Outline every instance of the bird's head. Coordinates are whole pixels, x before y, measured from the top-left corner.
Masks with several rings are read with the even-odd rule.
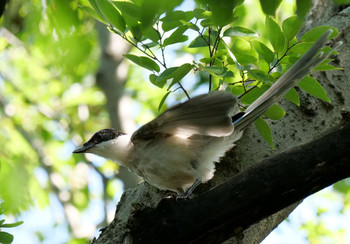
[[[72,152],[75,153],[90,153],[107,158],[113,160],[118,160],[118,158],[112,156],[117,152],[114,151],[118,151],[118,147],[122,146],[119,141],[120,137],[127,134],[122,132],[112,128],[113,129],[103,129],[95,133],[94,134],[90,139],[81,146]]]

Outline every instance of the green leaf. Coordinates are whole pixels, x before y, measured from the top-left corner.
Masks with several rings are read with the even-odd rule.
[[[255,126],[257,129],[259,133],[266,142],[273,148],[273,141],[271,129],[267,122],[260,117],[254,122]]]
[[[312,5],[312,0],[296,0],[296,4],[297,8],[296,12],[297,16],[301,19],[304,19]]]
[[[181,20],[189,21],[188,15],[183,11],[174,11],[172,12],[168,12],[165,17],[161,19],[162,23],[162,29],[166,32],[171,30],[182,25]]]
[[[260,81],[264,83],[265,83],[270,81],[269,75],[268,73],[261,70],[255,69],[250,69],[252,70],[248,70],[248,77],[252,79]]]
[[[265,84],[260,87],[256,87],[251,90],[242,97],[241,102],[243,104],[250,104],[252,103],[266,91],[269,87],[269,86]]]
[[[125,21],[119,12],[112,3],[107,0],[96,0],[96,3],[105,20],[108,22],[117,29],[122,32],[124,32],[126,27]]]
[[[203,67],[202,69],[207,71],[208,72],[216,75],[220,75],[224,73],[225,71],[226,70],[222,67],[212,67],[206,66],[208,67]]]
[[[264,44],[256,40],[252,40],[251,42],[253,47],[254,47],[259,54],[267,63],[271,63],[273,62],[275,57],[273,52]]]
[[[238,62],[244,65],[244,64],[248,64],[256,62],[257,58],[253,56],[254,53],[252,52],[250,43],[245,40],[241,38],[236,38],[236,39],[231,48],[232,49],[230,49],[236,58]]]
[[[263,115],[270,119],[275,120],[279,120],[283,118],[285,116],[286,112],[279,106],[277,104],[273,104]]]
[[[277,9],[280,4],[282,0],[260,0],[260,4],[264,13],[267,15],[275,16],[276,9]]]
[[[319,26],[310,30],[303,35],[300,40],[304,42],[314,42],[318,40],[327,30],[332,29],[333,31],[328,38],[331,39],[337,36],[338,35],[338,31],[336,28],[329,26]]]
[[[149,58],[144,56],[138,56],[131,54],[125,54],[124,57],[126,57],[126,58],[140,66],[149,70],[159,72],[160,70],[160,69],[156,62]]]
[[[254,31],[244,27],[236,26],[235,27],[231,27],[226,30],[223,35],[224,36],[238,36],[242,37],[253,36],[257,36],[257,33]]]
[[[318,71],[326,71],[330,70],[343,69],[338,67],[337,67],[327,63],[331,61],[331,59],[327,59],[325,60],[313,69],[313,70]]]
[[[160,81],[162,82],[157,82],[158,76],[154,74],[150,74],[149,77],[150,82],[156,86],[160,88],[163,88],[164,84],[165,86],[166,80]]]
[[[298,16],[291,16],[283,21],[282,24],[282,28],[284,35],[289,42],[291,40],[295,37],[299,31],[302,24],[302,22],[299,18]]]
[[[296,88],[293,88],[291,89],[286,93],[285,98],[289,101],[297,105],[298,106],[300,106],[300,100],[298,92],[294,89]]]
[[[106,23],[102,16],[98,13],[100,11],[95,10],[94,12],[94,10],[90,8],[85,6],[81,6],[80,8],[84,11],[86,12],[94,18],[104,24],[106,24]]]
[[[319,83],[318,81],[310,76],[305,76],[298,84],[299,87],[313,96],[328,102],[332,102],[331,101],[328,97],[324,89]]]
[[[212,16],[212,12],[210,11],[196,8],[195,10],[194,8],[194,17],[198,19],[202,19],[211,18]]]
[[[11,228],[16,227],[24,223],[22,222],[24,221],[20,221],[15,223],[9,224],[2,224],[1,223],[0,228]]]
[[[163,71],[158,77],[156,82],[158,83],[165,82],[166,82],[168,79],[173,78],[173,73],[180,67],[173,67],[169,68]]]
[[[13,235],[9,234],[10,233],[0,231],[0,243],[7,244],[11,243],[11,241],[12,243],[14,238]]]
[[[175,84],[178,82],[190,72],[193,67],[194,66],[188,63],[186,63],[182,65],[172,74],[173,80],[169,87],[168,86],[168,90]]]
[[[285,42],[285,38],[279,26],[276,21],[272,18],[268,16],[266,16],[265,24],[268,38],[276,53],[277,52],[281,52],[284,48]]]
[[[143,29],[143,33],[145,37],[153,41],[154,42],[158,43],[160,37],[157,30],[156,31],[153,27],[149,27],[151,28]]]
[[[112,3],[119,9],[123,16],[126,15],[127,15],[135,19],[135,20],[139,20],[139,17],[141,12],[141,8],[134,3],[129,1],[112,1]],[[96,0],[98,1],[100,0]]]
[[[168,91],[163,97],[160,102],[158,108],[158,113],[160,111],[166,99],[171,92],[172,91]]]
[[[290,50],[297,53],[302,54],[306,52],[311,46],[313,46],[314,43],[312,42],[302,42],[300,43],[299,43],[292,47]]]
[[[187,26],[183,25],[179,27],[169,36],[169,37],[164,40],[163,45],[163,46],[167,46],[173,44],[181,42],[184,42],[188,40],[188,36],[183,35],[183,34],[188,28]]]
[[[188,47],[191,48],[203,47],[207,47],[208,46],[207,42],[203,39],[204,37],[207,41],[209,38],[209,37],[205,35],[203,36],[198,36],[190,43]]]
[[[209,5],[209,9],[212,11],[212,17],[216,26],[224,26],[232,22],[233,20],[233,11],[235,7],[243,2],[243,0],[238,1],[226,0],[219,0],[221,1],[214,0],[210,0],[208,1]]]

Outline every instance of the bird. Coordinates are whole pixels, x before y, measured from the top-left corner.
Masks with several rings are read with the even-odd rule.
[[[304,55],[273,84],[268,90],[242,112],[238,110],[238,100],[232,93],[223,91],[215,91],[197,96],[171,107],[154,119],[142,126],[133,133],[128,134],[112,128],[103,129],[93,134],[91,138],[72,153],[91,153],[113,161],[127,168],[141,177],[147,182],[159,189],[175,192],[179,198],[189,198],[196,187],[201,183],[205,183],[213,177],[215,170],[215,164],[229,150],[235,146],[235,142],[241,138],[244,130],[267,110],[273,104],[286,94],[292,87],[315,67],[328,57],[332,50],[325,52],[318,52],[326,43],[332,32],[331,28],[324,33]]]

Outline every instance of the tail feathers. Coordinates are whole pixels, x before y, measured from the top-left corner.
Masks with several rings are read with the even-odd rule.
[[[332,50],[326,53],[317,53],[325,44],[328,38],[332,32],[332,30],[328,30],[325,34],[322,35],[308,51],[284,74],[260,97],[247,108],[242,116],[233,121],[234,126],[236,131],[239,130],[239,131],[243,130],[252,123],[266,111],[269,107],[280,99],[291,88],[314,68],[328,57],[332,51]]]

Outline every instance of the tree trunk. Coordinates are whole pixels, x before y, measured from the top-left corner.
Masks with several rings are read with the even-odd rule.
[[[350,7],[342,10],[335,7],[330,0],[316,1],[305,28],[309,30],[310,26],[327,25],[337,28],[341,34],[340,38],[345,44],[338,49],[340,54],[335,58],[334,64],[345,69],[327,72],[313,72],[314,77],[323,85],[332,103],[329,104],[300,91],[301,103],[300,108],[284,100],[279,103],[287,111],[287,115],[280,121],[270,123],[273,134],[275,150],[271,149],[268,144],[261,139],[253,125],[245,131],[243,138],[237,142],[237,146],[226,155],[216,166],[215,176],[209,183],[200,185],[194,193],[197,197],[187,201],[164,200],[157,209],[153,210],[167,194],[145,183],[134,189],[127,190],[118,204],[114,221],[102,231],[98,239],[94,239],[92,243],[123,243],[140,242],[140,233],[150,233],[158,226],[154,223],[146,221],[160,215],[157,223],[165,229],[169,223],[167,217],[174,213],[178,214],[175,220],[179,220],[177,228],[184,230],[177,233],[167,232],[167,240],[173,240],[173,234],[177,238],[186,231],[187,226],[184,221],[201,224],[187,214],[197,210],[207,196],[211,196],[214,206],[219,197],[215,195],[216,188],[209,192],[208,190],[218,185],[223,184],[220,188],[232,184],[232,180],[238,181],[243,178],[251,178],[252,182],[258,182],[260,176],[265,175],[265,171],[260,171],[262,175],[256,174],[247,174],[252,170],[248,168],[272,156],[293,148],[305,149],[306,145],[313,142],[326,132],[339,130],[344,121],[344,117],[350,109],[350,68],[349,43],[350,39],[349,24]],[[282,221],[286,218],[296,205],[292,205],[276,213],[276,211],[315,192],[318,188],[307,188],[307,192],[292,201],[281,204],[276,203],[281,198],[271,198],[280,208],[269,209],[268,214],[275,213],[257,223],[251,225],[267,215],[260,216],[258,209],[254,213],[256,217],[255,221],[247,223],[235,223],[236,228],[231,229],[230,234],[218,240],[230,239],[224,243],[258,243],[262,240]],[[226,199],[235,195],[242,197],[240,205],[244,206],[245,202],[250,196],[243,197],[246,193],[245,189],[236,188],[220,194]],[[306,177],[304,183],[322,180],[326,181],[327,176],[313,174],[318,169],[314,167],[315,171],[310,171],[310,178]],[[254,185],[248,185],[250,194],[260,194],[262,185],[251,183]],[[289,164],[282,160],[277,165],[285,169],[298,170],[293,167],[293,163]],[[218,225],[206,226],[206,232],[208,229],[220,237],[217,232]],[[161,235],[161,230],[157,227],[154,237]],[[333,183],[341,178],[335,178],[327,184]],[[217,215],[225,217],[225,214],[218,212]],[[211,218],[202,212],[202,217]],[[161,215],[162,207],[167,210]],[[187,243],[189,239],[178,239],[187,241],[179,243]],[[222,219],[222,224],[230,220]],[[204,233],[196,233],[197,238]],[[322,150],[319,145],[315,150]],[[298,161],[297,156],[293,159]],[[273,184],[278,185],[279,181]],[[270,177],[274,177],[272,173]]]

